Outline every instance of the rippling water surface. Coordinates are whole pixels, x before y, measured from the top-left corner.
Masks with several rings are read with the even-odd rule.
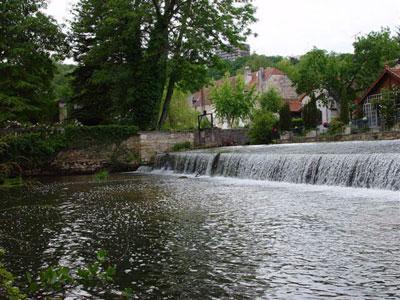
[[[7,249],[6,264],[14,273],[22,275],[28,269],[35,272],[46,266],[57,263],[73,267],[92,261],[95,250],[101,248],[108,250],[112,261],[118,265],[117,285],[121,288],[131,287],[139,299],[321,299],[334,297],[338,299],[400,299],[400,192],[287,184],[228,179],[126,174],[114,176],[104,183],[93,183],[90,177],[75,177],[53,180],[37,190],[3,193],[0,197],[0,246]]]

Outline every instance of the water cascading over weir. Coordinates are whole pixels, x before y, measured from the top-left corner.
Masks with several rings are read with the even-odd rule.
[[[396,141],[362,142],[352,142],[284,145],[239,147],[222,148],[210,150],[201,150],[175,153],[157,155],[153,170],[174,172],[180,174],[192,174],[198,176],[210,176],[229,177],[245,179],[274,181],[305,184],[328,185],[395,190],[400,190],[400,140]]]

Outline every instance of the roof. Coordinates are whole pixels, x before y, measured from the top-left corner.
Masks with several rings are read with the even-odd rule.
[[[298,112],[302,111],[303,105],[302,106],[302,101],[299,99],[292,99],[294,100],[289,100],[287,101],[289,105],[291,113],[292,112]]]
[[[384,70],[375,82],[369,87],[361,98],[360,97],[359,103],[362,103],[371,93],[379,84],[384,78],[387,75],[392,77],[399,81],[400,81],[400,67],[389,68],[387,65]]]
[[[292,81],[288,78],[286,74],[277,68],[270,67],[259,71],[253,72],[248,74],[249,77],[248,86],[256,86],[257,89],[259,89],[259,77],[263,76],[262,77],[262,85],[261,90],[265,90],[269,88],[275,88],[288,103],[292,112],[298,112],[302,110],[301,97],[300,99],[293,85]],[[198,91],[192,95],[192,102],[194,107],[199,107],[209,105],[211,105],[210,96],[211,87],[204,87],[199,91]],[[215,81],[215,85],[219,86],[224,82],[224,78],[219,80]],[[231,82],[234,83],[236,79],[236,75],[230,78]]]

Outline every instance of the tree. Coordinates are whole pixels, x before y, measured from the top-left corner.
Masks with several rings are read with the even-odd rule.
[[[187,93],[178,90],[174,92],[174,94],[170,106],[170,113],[164,126],[165,129],[181,130],[192,129],[196,128],[197,124],[197,120],[198,112],[189,105],[188,100],[187,102],[188,97]]]
[[[250,139],[252,144],[270,144],[274,138],[276,134],[276,127],[278,120],[276,116],[272,112],[264,111],[257,111],[253,117],[249,132]]]
[[[340,106],[341,112],[340,116],[343,123],[347,124],[349,120],[349,107],[351,102],[373,83],[382,71],[386,64],[391,65],[395,64],[400,54],[400,45],[396,39],[392,36],[389,29],[384,28],[378,32],[372,32],[365,36],[358,37],[354,44],[354,54],[344,54],[330,53],[316,48],[301,57],[298,67],[298,71],[294,79],[299,93],[307,93],[317,100],[327,105],[329,99],[332,99]]]
[[[160,0],[114,0],[110,1],[92,0],[80,0],[75,11],[75,17],[72,27],[72,35],[74,55],[79,64],[75,74],[75,96],[72,101],[78,109],[75,113],[93,122],[112,122],[115,117],[129,119],[144,129],[160,128],[167,118],[169,106],[176,87],[193,87],[204,83],[205,66],[212,63],[217,49],[231,45],[236,46],[243,42],[249,33],[248,25],[254,21],[254,7],[250,4],[238,5],[229,0],[219,0],[211,2],[207,0],[196,1]]]
[[[321,124],[321,116],[322,118],[321,112],[317,107],[317,105],[315,99],[311,99],[311,101],[305,105],[304,104],[303,110],[303,114],[304,124],[306,129],[314,129],[319,125]]]
[[[280,109],[281,108],[283,104],[283,100],[281,96],[277,90],[273,88],[271,88],[259,96],[260,107],[262,111],[275,113],[279,113]]]
[[[279,127],[281,131],[290,131],[292,127],[292,119],[291,114],[290,107],[288,103],[285,103],[281,108],[279,112]]]
[[[51,82],[54,76],[55,66],[53,61],[62,57],[67,52],[67,46],[64,35],[54,19],[46,15],[42,12],[46,5],[46,0],[14,0],[0,2],[0,79],[0,122],[12,119],[22,121],[35,122],[48,118],[43,112],[52,104],[53,99]]]
[[[383,118],[385,127],[388,129],[390,129],[395,125],[396,121],[397,110],[396,107],[396,101],[400,94],[400,93],[399,89],[395,89],[394,91],[390,91],[390,90],[386,89],[382,90],[382,98],[374,104],[378,106],[380,112]]]
[[[176,84],[183,80],[193,80],[193,77],[185,78],[185,69],[203,65],[208,65],[215,60],[216,51],[220,49],[226,50],[233,46],[237,46],[241,47],[246,38],[251,32],[249,25],[256,20],[254,16],[255,11],[254,7],[249,3],[241,4],[234,4],[232,0],[218,0],[214,1],[202,0],[189,0],[183,3],[176,3],[176,7],[171,19],[170,26],[170,36],[169,41],[170,49],[168,56],[172,57],[167,75],[168,80],[165,97],[162,102],[161,114],[157,124],[159,129],[167,118],[169,106]]]
[[[217,117],[227,122],[229,127],[233,128],[240,119],[243,120],[249,118],[251,112],[256,98],[254,86],[247,89],[244,80],[242,76],[230,77],[226,75],[222,82],[222,84],[212,87],[210,95],[211,95],[211,99],[216,111]]]
[[[144,19],[144,1],[117,0],[110,1],[94,0],[80,0],[75,8],[71,37],[74,59],[79,64],[74,73],[73,87],[74,95],[71,100],[71,104],[76,108],[72,113],[73,117],[77,118],[85,124],[111,123],[121,119],[131,123],[140,123],[143,129],[147,127],[154,110],[154,102],[147,101],[154,89],[145,86],[143,82],[150,82],[156,84],[161,84],[156,80],[152,80],[148,71],[141,69],[143,63],[143,30],[147,30],[150,25]]]

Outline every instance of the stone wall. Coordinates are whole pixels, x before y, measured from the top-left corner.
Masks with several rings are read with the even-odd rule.
[[[214,147],[231,146],[242,145],[246,145],[250,143],[247,129],[225,129],[213,128],[211,129],[206,129],[199,132],[195,132],[194,137],[194,143],[196,147],[203,147],[207,148]]]
[[[140,140],[138,134],[137,136],[133,136],[119,144],[100,145],[96,145],[83,149],[69,149],[60,152],[50,164],[49,169],[37,171],[40,175],[45,173],[61,175],[78,174],[91,174],[104,169],[111,171],[133,171],[137,169],[140,164]]]
[[[362,141],[385,140],[393,140],[400,139],[400,131],[391,131],[389,132],[371,132],[358,134],[340,135],[331,136],[325,135],[321,135],[314,137],[289,137],[286,139],[282,139],[276,142],[280,144],[291,143],[298,143],[321,142],[328,142],[351,141]]]
[[[177,133],[159,132],[139,132],[139,138],[140,158],[142,163],[150,163],[157,153],[170,152],[175,144],[189,142],[193,145],[194,143],[194,132],[181,132]]]
[[[223,130],[221,129],[209,129],[201,132],[202,138],[200,143],[198,132],[139,132],[138,136],[133,136],[119,145],[106,145],[102,146],[98,145],[85,149],[71,149],[60,152],[55,159],[51,162],[50,170],[60,174],[89,174],[104,169],[119,171],[132,171],[136,169],[139,163],[144,164],[151,163],[156,155],[160,153],[169,152],[173,151],[173,147],[177,144],[190,142],[191,146],[205,148],[222,146],[243,145],[248,144],[247,129],[241,129]]]

